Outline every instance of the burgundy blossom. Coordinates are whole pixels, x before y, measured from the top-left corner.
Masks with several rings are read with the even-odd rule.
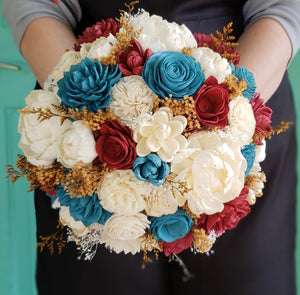
[[[200,33],[194,33],[193,35],[197,43],[197,46],[200,47],[208,47],[213,50],[215,50],[215,47],[213,43],[210,35],[208,35]]]
[[[119,66],[119,70],[126,76],[133,75],[141,75],[142,73],[143,68],[144,64],[152,54],[153,53],[151,49],[146,49],[145,53],[144,53],[140,44],[135,40],[133,40],[129,43],[132,45],[127,51],[123,50],[117,53],[117,62]]]
[[[79,36],[78,41],[79,44],[86,43],[90,43],[94,42],[97,38],[102,37],[108,37],[109,33],[115,36],[116,34],[119,30],[121,25],[111,18],[109,19],[100,21],[95,24],[91,27],[87,27],[83,33],[83,35]]]
[[[106,120],[104,124],[102,124],[99,132],[95,132],[96,144],[96,151],[98,155],[100,161],[106,163],[108,168],[114,169],[125,170],[132,168],[134,161],[136,157],[136,145],[132,138],[132,131],[129,127],[123,126],[116,120]]]
[[[184,250],[189,248],[191,245],[193,241],[193,236],[192,232],[189,232],[186,236],[180,239],[175,240],[175,241],[170,243],[164,242],[161,243],[165,255],[168,256],[173,253],[176,254],[178,254]]]
[[[197,225],[197,227],[205,229],[206,234],[210,234],[213,229],[218,237],[227,230],[235,228],[240,220],[250,213],[251,210],[249,202],[246,199],[248,195],[249,191],[248,187],[245,186],[238,197],[233,200],[229,202],[224,204],[224,208],[222,212],[219,212],[211,215],[203,214],[201,215]]]
[[[265,138],[266,134],[272,132],[271,122],[272,110],[264,104],[264,100],[260,98],[260,94],[256,93],[253,98],[250,101],[254,114],[256,122],[255,132],[254,141],[255,144],[261,145],[263,144],[261,140],[261,138]]]
[[[196,117],[203,126],[218,126],[221,128],[225,128],[228,124],[227,115],[229,111],[229,93],[228,89],[225,84],[218,84],[217,78],[210,76],[196,93],[194,96],[195,102],[194,108],[196,113]]]

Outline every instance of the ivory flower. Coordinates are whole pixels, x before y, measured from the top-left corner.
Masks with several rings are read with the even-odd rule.
[[[191,56],[195,58],[195,60],[201,64],[202,70],[203,71],[205,75],[205,79],[212,75],[213,76],[217,79],[219,84],[224,82],[225,78],[229,76],[232,72],[230,65],[227,60],[226,58],[222,58],[219,53],[215,52],[209,48],[205,47],[200,47],[193,49]]]
[[[256,155],[253,166],[248,175],[251,180],[252,181],[248,183],[249,190],[248,199],[247,197],[248,202],[252,205],[256,203],[256,197],[260,197],[263,193],[264,183],[266,181],[266,177],[265,176],[261,170],[261,167],[260,162],[261,162],[265,159],[266,153],[266,143],[264,139],[262,142],[264,144],[256,146]]]
[[[172,112],[168,107],[163,107],[156,111],[149,119],[139,123],[134,133],[134,139],[137,143],[136,149],[138,156],[143,157],[147,155],[152,152],[156,152],[159,156],[164,162],[171,162],[175,154],[181,149],[186,147],[187,143],[186,138],[181,134],[186,126],[187,122],[186,118],[183,116],[173,116]]]
[[[82,61],[81,53],[71,50],[64,53],[59,62],[54,68],[48,78],[48,82],[50,80],[52,85],[56,85],[56,82],[62,78],[63,78],[63,74],[64,72],[68,72],[70,70],[70,66],[73,65],[77,64]]]
[[[148,12],[144,11],[136,16],[130,18],[129,25],[133,26],[134,32],[139,32],[137,40],[141,45],[144,51],[149,47],[153,52],[162,51],[174,51],[181,52],[184,47],[197,47],[197,43],[191,31],[184,25],[179,25],[174,22],[171,23],[159,16],[155,15],[150,16]]]
[[[177,180],[182,181],[186,181],[190,191],[185,195],[190,209],[194,214],[200,214],[205,213],[209,215],[222,211],[224,203],[232,200],[238,196],[244,186],[244,176],[247,164],[245,158],[241,155],[240,147],[225,134],[218,133],[198,132],[190,136],[189,144],[189,148],[181,151],[176,154],[171,165],[171,171],[178,175]]]
[[[92,59],[101,61],[102,58],[109,57],[112,51],[116,45],[117,43],[117,39],[111,34],[110,33],[108,37],[101,37],[92,43],[91,44],[86,56]],[[82,49],[82,54],[84,54],[84,49]]]
[[[151,89],[147,85],[144,81],[141,76],[131,75],[132,76],[123,77],[112,87],[111,94],[112,101],[109,107],[120,120],[122,124],[134,129],[137,123],[137,119],[141,114],[150,113],[153,107],[153,102],[155,95]]]
[[[57,159],[64,167],[69,168],[74,167],[76,163],[80,162],[84,165],[89,164],[98,156],[95,149],[95,142],[93,134],[91,130],[87,126],[82,124],[82,121],[78,120],[78,121],[73,122],[69,129],[61,136],[58,146],[59,155]]]
[[[125,254],[131,253],[133,255],[140,251],[140,246],[142,241],[142,237],[145,233],[146,229],[149,228],[150,223],[146,215],[139,213],[139,214],[127,216],[128,215],[115,214],[107,220],[104,226],[103,235],[101,240],[105,245],[113,250],[117,253],[124,251]]]
[[[163,215],[165,215],[172,214],[176,212],[178,208],[178,203],[176,199],[174,197],[172,193],[171,188],[170,186],[166,187],[163,186],[157,187],[154,186],[151,194],[146,199],[146,206],[145,210],[148,216],[152,216],[159,217]]]
[[[235,140],[242,146],[247,145],[251,143],[253,134],[254,134],[256,123],[255,119],[251,105],[248,100],[248,99],[243,96],[239,96],[229,102],[229,107],[230,109],[228,115],[228,122],[230,127],[229,131],[229,135]]]
[[[18,131],[21,135],[19,146],[22,150],[30,163],[37,166],[50,166],[58,156],[58,151],[57,147],[58,141],[67,128],[69,128],[71,124],[71,120],[65,120],[62,125],[59,116],[54,116],[47,120],[40,121],[37,114],[21,114],[19,118]],[[54,111],[51,105],[59,105],[59,98],[54,94],[45,90],[37,90],[32,92],[26,97],[25,101],[29,109],[36,108],[46,109],[46,107],[50,107]]]
[[[144,198],[150,194],[152,186],[148,183],[137,180],[132,170],[117,170],[113,172],[106,175],[98,190],[98,195],[100,202],[104,209],[108,210],[110,212],[123,214],[128,215],[133,215],[138,213],[145,209],[145,203]]]

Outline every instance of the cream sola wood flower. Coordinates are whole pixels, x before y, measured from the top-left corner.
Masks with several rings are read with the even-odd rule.
[[[44,110],[49,106],[54,113],[55,109],[51,105],[59,105],[60,102],[58,97],[50,91],[42,90],[35,90],[28,95],[25,100],[29,113],[22,113],[19,118],[18,132],[21,134],[21,138],[19,142],[19,147],[21,148],[29,162],[34,165],[47,167],[53,163],[58,156],[58,150],[57,145],[60,138],[71,125],[71,121],[67,119],[61,124],[60,116],[54,116],[47,120],[40,121],[38,114],[29,112],[38,109]]]
[[[136,149],[138,156],[143,157],[152,152],[156,152],[163,162],[171,162],[175,154],[181,149],[185,148],[187,144],[187,140],[182,134],[183,131],[187,124],[187,119],[183,116],[173,116],[172,111],[166,107],[161,107],[151,116],[144,117],[137,126],[134,132],[134,139],[137,143]]]
[[[144,51],[149,47],[153,52],[162,51],[174,51],[181,52],[183,48],[188,47],[197,47],[197,43],[191,31],[184,25],[180,25],[174,22],[169,22],[165,20],[160,16],[156,15],[151,15],[145,11],[141,11],[141,13],[134,16],[130,15],[127,15],[129,19],[129,25],[133,27],[133,32],[138,32],[137,40],[141,45]]]
[[[155,95],[151,89],[146,84],[141,76],[132,75],[125,77],[121,78],[112,88],[111,93],[112,100],[109,107],[120,120],[121,123],[133,129],[136,127],[139,116],[143,114],[150,114],[153,108],[153,103]]]
[[[134,215],[126,216],[128,215],[115,214],[110,217],[105,224],[101,241],[107,247],[115,251],[117,254],[123,251],[126,254],[130,253],[135,254],[141,250],[141,245],[143,241],[143,236],[149,227],[150,222],[147,218],[147,216],[141,213]]]
[[[202,70],[205,75],[205,79],[206,79],[210,76],[214,76],[218,81],[219,84],[224,82],[225,78],[229,76],[232,72],[232,71],[231,67],[226,58],[222,58],[220,54],[206,47],[200,47],[193,49],[191,56],[195,58],[195,60],[201,64]]]
[[[176,181],[185,181],[190,189],[184,196],[188,202],[188,205],[193,214],[198,214],[206,213],[208,215],[223,211],[224,203],[232,200],[239,195],[244,186],[244,180],[247,163],[241,152],[241,147],[226,134],[221,132],[197,132],[190,136],[188,148],[182,150],[175,155],[171,165],[171,171],[177,175]]]

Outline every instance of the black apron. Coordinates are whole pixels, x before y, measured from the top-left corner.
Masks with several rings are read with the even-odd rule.
[[[296,153],[295,131],[293,126],[286,132],[274,137],[267,145],[267,158],[262,165],[268,180],[264,190],[264,195],[252,208],[252,212],[240,222],[237,228],[227,232],[217,240],[213,248],[215,253],[209,256],[199,254],[195,255],[188,251],[179,255],[194,276],[187,282],[182,281],[182,268],[161,255],[159,260],[147,265],[145,270],[141,270],[142,255],[118,255],[111,253],[102,246],[98,248],[97,254],[91,262],[77,260],[78,253],[74,244],[70,243],[65,247],[61,255],[50,255],[48,251],[38,252],[37,267],[37,281],[39,294],[72,294],[76,295],[113,294],[132,295],[137,294],[148,295],[175,294],[228,295],[274,295],[295,295],[295,268],[294,259],[295,237],[295,200],[296,174],[295,169]],[[194,32],[213,33],[232,21],[234,22],[234,34],[238,37],[242,32],[243,26],[242,8],[245,1],[233,0],[226,1],[216,0],[142,0],[138,6],[162,16],[168,20],[186,24]],[[124,8],[123,1],[105,1],[81,0],[83,15],[82,20],[78,26],[77,33],[81,33],[84,28],[100,20],[118,16],[119,10]],[[269,102],[269,106],[274,110],[273,119],[274,127],[282,120],[295,121],[295,111],[290,86],[286,75],[277,91]],[[50,200],[42,192],[36,191],[37,236],[46,236],[56,231],[58,215],[55,210],[50,209]]]

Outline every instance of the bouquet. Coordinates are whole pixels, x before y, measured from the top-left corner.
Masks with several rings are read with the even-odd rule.
[[[265,178],[260,163],[265,157],[265,138],[270,136],[274,131],[270,125],[272,110],[265,106],[256,89],[253,74],[243,67],[238,67],[239,57],[230,24],[215,35],[193,34],[186,26],[168,22],[161,17],[142,10],[134,15],[129,4],[129,12],[122,12],[118,20],[103,20],[86,29],[74,49],[66,52],[45,83],[44,90],[33,90],[26,98],[26,107],[21,109],[18,130],[21,135],[19,145],[24,153],[17,162],[17,170],[10,166],[9,173],[13,180],[25,175],[30,182],[30,189],[38,188],[46,192],[52,200],[52,207],[59,210],[59,223],[67,227],[68,241],[76,242],[81,254],[87,259],[92,259],[99,243],[117,253],[121,252],[134,254],[141,252],[163,253],[167,256],[189,249],[196,253],[209,253],[216,239],[228,230],[235,228],[240,220],[249,214],[251,207],[262,194]]]

